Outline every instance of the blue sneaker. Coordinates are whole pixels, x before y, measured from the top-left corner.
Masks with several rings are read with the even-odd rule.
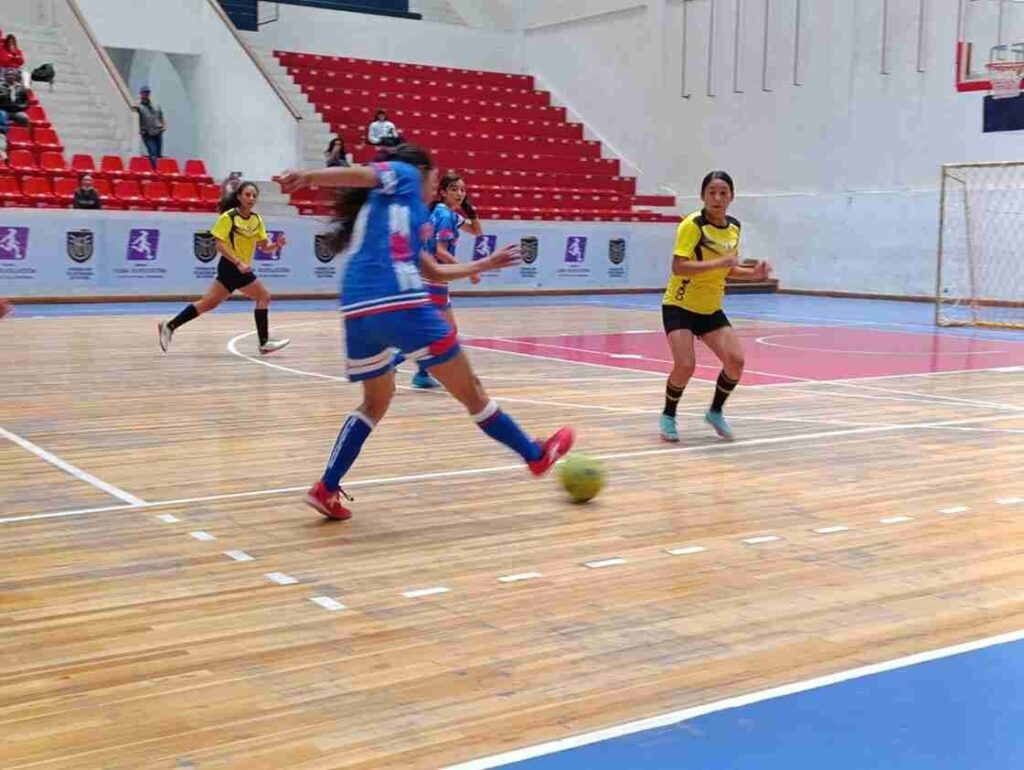
[[[418,371],[412,378],[411,383],[414,388],[421,389],[432,389],[439,388],[442,384],[428,373],[423,371]]]
[[[660,417],[660,434],[663,441],[670,442],[679,442],[679,437],[675,419],[663,413]]]
[[[400,351],[396,351],[393,358],[393,364],[395,368],[402,364],[406,359],[405,355]]]
[[[716,433],[722,438],[726,440],[732,440],[734,436],[731,428],[724,416],[722,412],[708,410],[705,415],[705,422],[712,426]]]

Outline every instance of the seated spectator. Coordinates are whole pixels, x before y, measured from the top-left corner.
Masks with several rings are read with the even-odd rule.
[[[348,156],[343,138],[336,137],[331,140],[325,153],[326,167],[349,167],[351,162]]]
[[[367,140],[369,144],[376,146],[396,146],[402,143],[402,137],[394,123],[388,120],[386,112],[382,109],[377,111],[375,119],[368,127]]]
[[[25,60],[24,54],[20,49],[15,35],[9,34],[3,40],[2,45],[0,45],[0,69],[12,69],[19,70],[24,66]]]
[[[98,210],[102,208],[102,202],[98,192],[93,185],[93,178],[91,174],[85,173],[80,178],[79,187],[76,189],[73,202],[72,207],[76,209],[85,209]]]
[[[4,75],[4,81],[0,88],[0,133],[6,133],[10,122],[14,122],[21,126],[29,126],[29,119],[26,112],[29,106],[29,100],[27,92],[20,82],[18,71],[14,69],[7,69]]]

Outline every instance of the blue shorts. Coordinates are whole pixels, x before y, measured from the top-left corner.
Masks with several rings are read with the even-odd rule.
[[[449,309],[451,305],[449,297],[449,289],[448,284],[437,284],[424,281],[424,285],[431,303],[443,311]]]
[[[437,307],[428,303],[417,307],[345,319],[344,324],[347,354],[346,372],[349,380],[354,382],[372,379],[386,373],[394,368],[394,350],[398,349],[409,359],[427,368],[446,362],[461,352],[456,334]]]

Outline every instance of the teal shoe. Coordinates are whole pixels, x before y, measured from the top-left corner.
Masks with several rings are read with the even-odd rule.
[[[412,387],[419,389],[432,389],[439,388],[442,384],[428,373],[423,371],[419,371],[415,374],[414,374],[411,381]]]
[[[708,410],[705,415],[705,422],[712,426],[716,433],[722,438],[726,440],[732,440],[734,436],[732,429],[722,412]]]
[[[663,441],[670,442],[679,442],[679,437],[675,419],[663,413],[660,417],[660,434]]]

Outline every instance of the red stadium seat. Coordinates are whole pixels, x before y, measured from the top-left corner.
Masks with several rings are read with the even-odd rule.
[[[101,204],[104,209],[115,208],[119,208],[121,205],[114,194],[112,182],[108,179],[101,177],[96,177],[94,180],[94,186],[101,199]]]
[[[62,205],[69,206],[72,202],[78,186],[78,180],[67,177],[57,177],[54,181],[54,196]]]
[[[114,179],[126,177],[127,173],[124,166],[123,160],[118,156],[112,156],[108,155],[102,157],[101,162],[100,173]]]
[[[195,184],[191,182],[180,182],[176,181],[171,183],[171,196],[179,206],[181,210],[196,211],[206,211],[210,207],[201,198],[198,190]]]
[[[42,152],[40,159],[40,169],[51,174],[67,172],[67,168],[65,160],[60,152]]]
[[[151,163],[148,157],[140,156],[134,156],[129,160],[128,172],[131,176],[139,178],[148,178],[154,176],[155,172]]]
[[[4,175],[0,177],[0,204],[6,207],[23,205],[23,197],[19,183],[16,177],[8,175]]]
[[[28,108],[26,113],[30,120],[33,128],[50,128],[51,126],[45,111],[39,104]]]
[[[180,206],[171,198],[170,192],[167,183],[161,180],[150,180],[142,182],[142,188],[143,196],[148,204],[154,208],[160,210],[180,210]]]
[[[76,154],[72,157],[71,166],[71,170],[80,175],[85,173],[96,174],[94,158],[90,155],[80,154]]]
[[[25,150],[13,150],[9,153],[8,160],[8,165],[13,170],[21,172],[33,172],[37,170],[35,158],[32,152]]]
[[[187,159],[184,165],[184,176],[191,181],[201,183],[207,183],[211,181],[211,177],[208,173],[203,161],[196,159]]]
[[[49,180],[44,177],[33,177],[29,176],[22,179],[22,189],[25,200],[31,205],[44,208],[56,207],[60,204],[54,196]]]
[[[221,195],[221,191],[219,186],[215,184],[204,184],[201,188],[201,199],[211,208],[216,208],[220,201]]]
[[[63,152],[63,147],[55,131],[51,128],[36,128],[34,131],[34,138],[36,146],[43,150],[52,150],[58,152]]]
[[[114,182],[114,196],[123,208],[138,209],[146,208],[145,204],[146,202],[143,196],[138,183],[134,180],[126,179],[121,179]]]
[[[156,171],[157,175],[166,179],[174,179],[182,176],[177,160],[173,158],[158,158]]]
[[[7,139],[8,148],[11,152],[16,149],[24,149],[29,150],[33,149],[35,143],[33,141],[30,128],[15,125],[11,125],[8,130]]]

